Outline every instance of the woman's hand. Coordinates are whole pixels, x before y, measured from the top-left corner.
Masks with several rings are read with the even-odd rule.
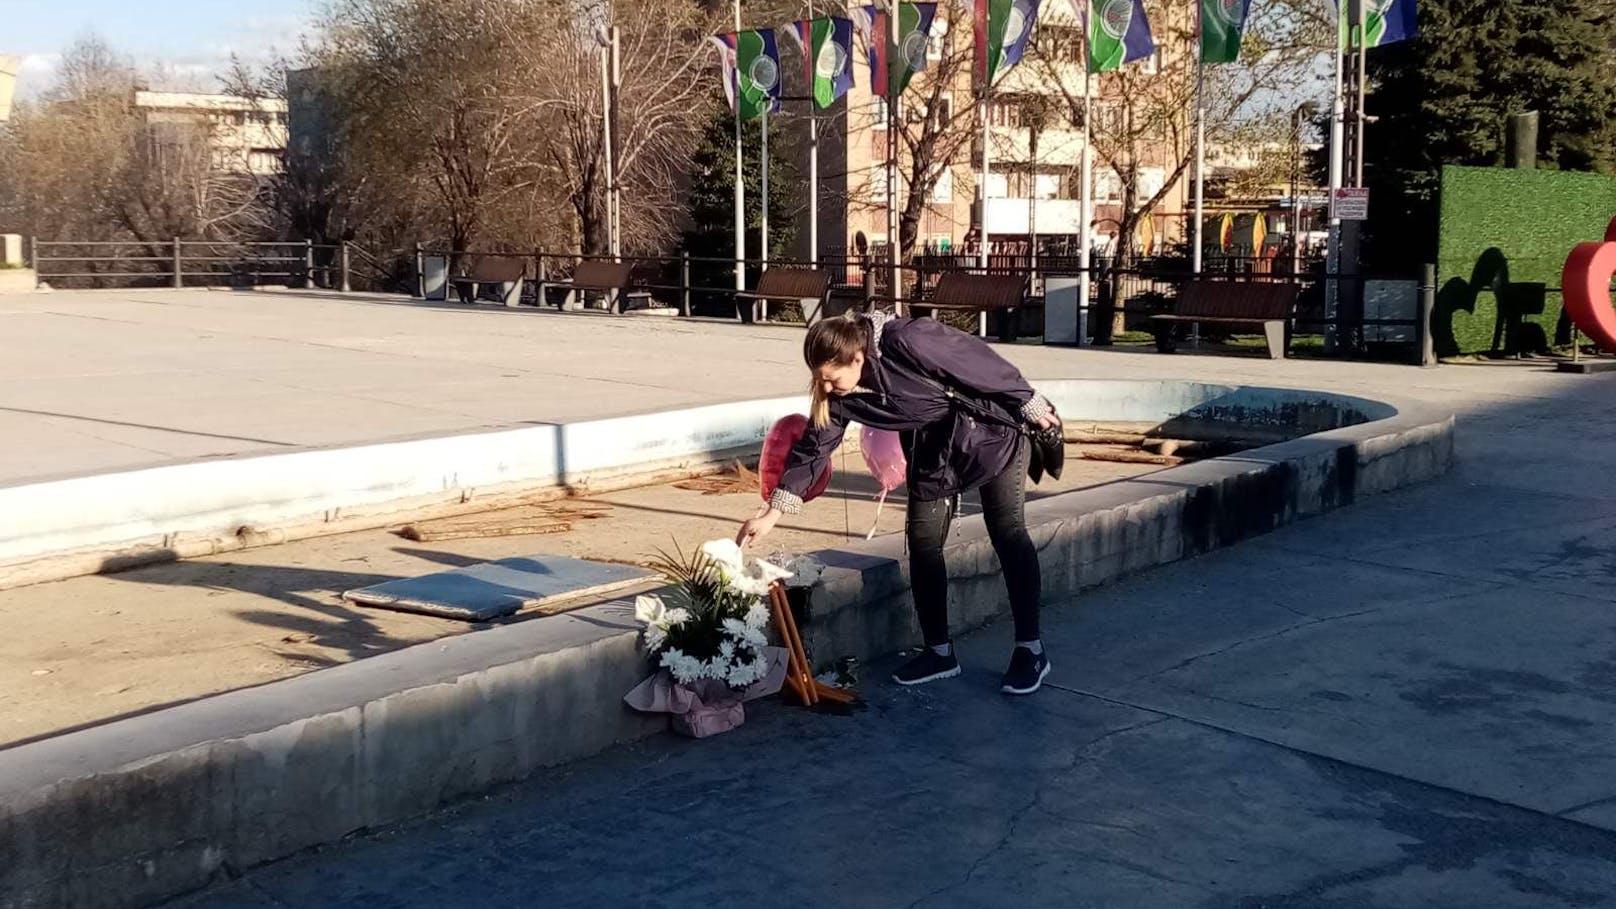
[[[736,538],[736,544],[744,548],[763,539],[767,534],[771,532],[782,515],[780,511],[766,505],[759,510],[757,515],[742,524]]]
[[[1039,429],[1047,429],[1058,430],[1062,428],[1062,421],[1055,413],[1051,412],[1041,417],[1035,424]]]

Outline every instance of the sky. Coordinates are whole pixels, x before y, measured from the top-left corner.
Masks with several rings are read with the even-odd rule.
[[[267,62],[273,49],[291,53],[313,13],[317,0],[0,0],[0,53],[23,57],[17,90],[23,98],[39,93],[49,81],[60,53],[79,37],[93,32],[134,61],[155,83],[173,83],[172,88],[216,89],[214,74],[224,69],[232,52],[251,62]]]

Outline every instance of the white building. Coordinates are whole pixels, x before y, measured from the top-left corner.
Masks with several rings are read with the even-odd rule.
[[[147,125],[176,124],[206,127],[217,166],[227,171],[263,176],[279,173],[287,143],[287,102],[279,98],[252,99],[231,95],[150,91],[135,91],[134,106],[143,115]]]

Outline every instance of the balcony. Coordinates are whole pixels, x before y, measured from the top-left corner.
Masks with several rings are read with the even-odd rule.
[[[1041,234],[1060,234],[1075,235],[1079,232],[1080,218],[1080,201],[1070,199],[1038,199],[1036,203],[1037,232]],[[1025,235],[1029,233],[1029,200],[1025,198],[993,198],[988,200],[988,230],[991,234],[1010,235]]]

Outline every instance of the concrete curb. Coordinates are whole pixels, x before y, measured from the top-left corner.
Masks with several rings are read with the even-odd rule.
[[[458,637],[5,750],[0,750],[0,906],[139,907],[204,885],[216,877],[372,827],[417,815],[476,792],[665,728],[659,719],[631,714],[619,699],[645,672],[628,603],[616,602]],[[1321,403],[1381,419],[1028,504],[1028,518],[1044,565],[1046,594],[1052,601],[1145,569],[1233,543],[1308,516],[1441,475],[1452,463],[1453,418],[1440,413],[1303,392],[1224,388],[1183,411],[1189,422],[1251,416],[1243,410]],[[830,567],[808,600],[807,643],[821,664],[841,655],[883,655],[915,641],[901,536],[820,553]],[[989,621],[1007,611],[996,561],[978,517],[963,521],[949,545],[954,620],[960,631]]]
[[[540,491],[601,490],[709,470],[737,453],[752,452],[779,415],[803,408],[803,398],[791,396],[584,422],[198,462],[0,487],[0,588],[374,527],[458,511],[474,500],[485,507]]]

